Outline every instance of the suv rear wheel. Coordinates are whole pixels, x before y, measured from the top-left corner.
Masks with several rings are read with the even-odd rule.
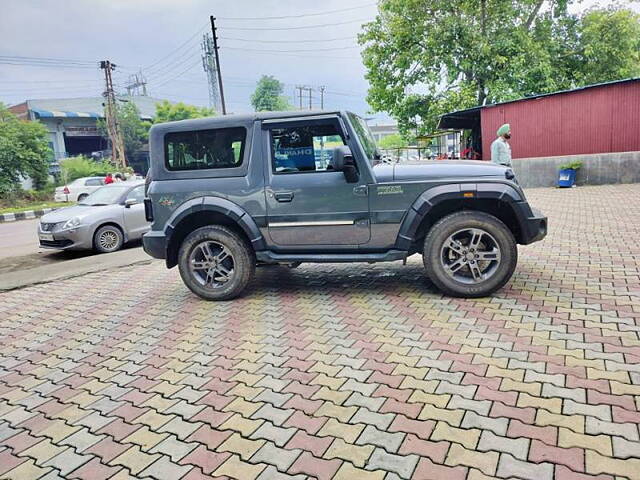
[[[225,226],[214,225],[199,228],[188,235],[184,240],[179,251],[179,271],[184,282],[191,291],[203,298],[209,300],[230,300],[241,294],[253,276],[256,263],[255,256],[252,250],[240,236]]]
[[[424,242],[423,260],[427,275],[440,290],[449,295],[469,298],[487,296],[504,286],[512,276],[517,263],[517,246],[513,235],[506,225],[494,216],[482,212],[472,211],[462,211],[444,217],[431,228]]]

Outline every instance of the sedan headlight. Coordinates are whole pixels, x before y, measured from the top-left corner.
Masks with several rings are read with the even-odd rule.
[[[66,230],[75,228],[79,226],[80,226],[81,222],[79,217],[74,217],[65,222],[62,228],[62,230]]]

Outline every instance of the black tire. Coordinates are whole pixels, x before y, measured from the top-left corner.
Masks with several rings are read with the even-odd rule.
[[[122,248],[124,241],[124,236],[120,228],[114,225],[106,225],[99,228],[94,234],[93,241],[94,249],[100,253],[109,253],[117,251]]]
[[[473,298],[488,296],[503,287],[511,278],[517,264],[517,246],[514,236],[507,226],[497,218],[486,213],[467,210],[448,215],[437,222],[429,231],[424,243],[423,260],[427,276],[444,293],[451,296]],[[484,232],[484,236],[480,236],[481,241],[492,246],[492,252],[476,250],[479,255],[493,255],[497,259],[482,261],[467,258],[474,255],[468,246],[472,240],[465,246],[465,234],[467,232]],[[450,246],[450,239],[461,238],[456,242],[456,248],[448,248],[445,244]],[[474,278],[471,263],[478,275]],[[480,270],[481,263],[486,270]],[[480,243],[483,248],[487,248],[484,244]],[[459,269],[452,273],[454,268]]]
[[[78,196],[77,201],[79,202],[83,200],[88,197],[88,194],[84,193]]]
[[[254,251],[241,236],[225,226],[213,225],[199,228],[188,235],[181,244],[178,259],[179,272],[185,285],[194,293],[204,299],[217,301],[234,299],[241,294],[255,274],[256,262]],[[232,274],[221,283],[215,281],[215,273],[211,274],[211,282],[209,282],[209,273],[205,273],[206,269],[194,269],[193,265],[207,260],[202,258],[196,263],[197,256],[203,253],[203,245],[216,246],[221,247],[220,253],[225,249],[231,258],[232,264],[225,257],[225,269],[232,265]],[[219,258],[219,254],[214,257]]]

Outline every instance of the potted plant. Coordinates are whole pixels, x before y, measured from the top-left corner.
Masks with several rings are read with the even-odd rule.
[[[576,176],[577,172],[583,165],[581,161],[574,161],[560,166],[558,178],[558,187],[563,188],[576,186],[575,185]]]

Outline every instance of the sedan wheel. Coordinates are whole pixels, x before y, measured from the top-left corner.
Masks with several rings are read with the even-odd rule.
[[[119,250],[123,244],[123,235],[118,227],[110,225],[106,225],[97,230],[94,236],[94,246],[97,251],[101,253],[107,253]]]

